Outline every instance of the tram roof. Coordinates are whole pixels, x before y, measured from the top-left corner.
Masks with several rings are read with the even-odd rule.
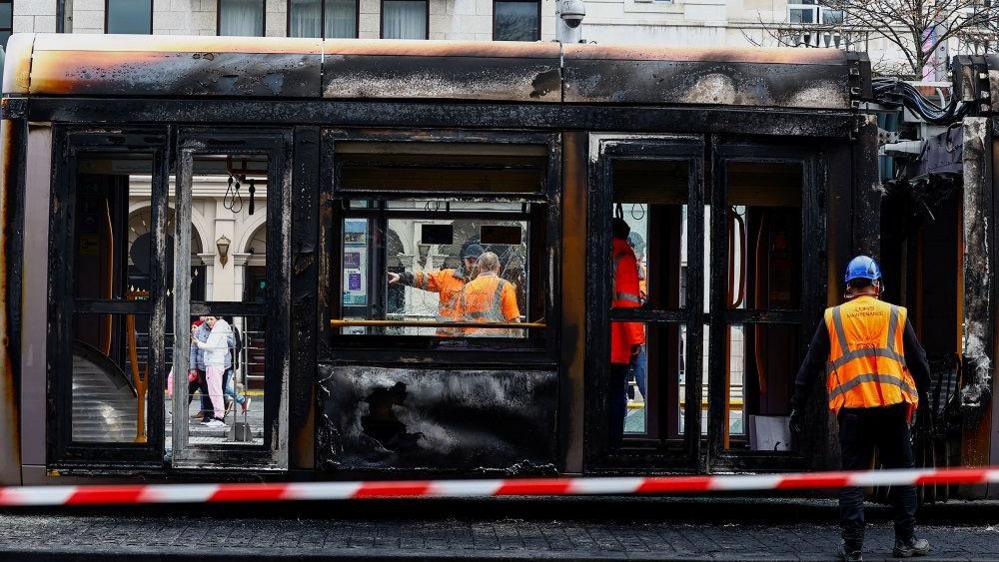
[[[7,96],[40,95],[68,95],[94,97],[147,97],[329,99],[477,100],[506,102],[683,105],[720,105],[815,109],[846,109],[870,88],[869,64],[864,55],[835,49],[675,48],[534,42],[477,42],[187,36],[36,34],[14,34],[8,45],[2,92]]]

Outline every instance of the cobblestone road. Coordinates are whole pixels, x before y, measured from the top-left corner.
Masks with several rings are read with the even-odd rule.
[[[358,513],[359,517],[346,516],[352,504],[309,505],[299,512],[295,507],[233,505],[198,514],[172,507],[162,512],[117,513],[107,510],[96,512],[0,512],[0,559],[26,561],[47,560],[239,560],[316,559],[369,560],[400,558],[415,560],[448,559],[524,560],[581,559],[649,560],[831,560],[839,534],[829,519],[835,515],[833,504],[758,506],[754,502],[714,503],[708,506],[664,501],[658,518],[655,503],[642,503],[633,511],[625,504],[611,504],[606,517],[601,517],[600,502],[562,503],[563,510],[526,503],[523,509],[500,509],[497,517],[491,517],[489,504],[436,505],[425,511],[426,518],[418,518],[421,503],[399,504],[404,515],[393,517],[391,504],[378,513]],[[932,560],[999,560],[999,509],[979,506],[974,515],[950,517],[943,510],[931,515],[920,533],[934,544]],[[891,529],[883,508],[873,508],[865,559],[882,560],[890,557]],[[761,510],[779,513],[772,518]]]

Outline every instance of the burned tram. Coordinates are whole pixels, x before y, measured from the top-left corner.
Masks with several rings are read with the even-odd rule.
[[[836,466],[835,428],[817,388],[801,442],[792,441],[785,427],[795,371],[823,309],[840,298],[839,273],[852,253],[879,253],[885,221],[878,175],[876,121],[858,105],[871,93],[870,68],[863,56],[835,50],[698,50],[522,43],[43,35],[14,35],[4,70],[2,136],[3,371],[0,380],[0,484],[35,484],[116,479],[273,478],[319,479],[513,475],[686,473],[820,469]],[[948,263],[923,270],[952,293],[949,323],[913,313],[938,339],[943,354],[962,351],[962,313],[991,318],[989,309],[957,306],[965,297],[961,243],[981,234],[973,222],[925,233],[950,239]],[[609,441],[609,340],[611,325],[639,322],[646,339],[630,386],[623,441]],[[623,217],[642,272],[642,307],[612,310],[611,221]],[[959,430],[950,463],[996,462],[995,424],[984,414]],[[897,280],[931,247],[913,244]],[[917,303],[903,291],[892,296],[909,306],[940,306],[942,296]],[[484,286],[496,289],[496,307],[474,296]],[[960,449],[973,432],[986,451]]]

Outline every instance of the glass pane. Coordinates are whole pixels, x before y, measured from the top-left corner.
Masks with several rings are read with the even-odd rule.
[[[730,308],[769,309],[799,309],[801,305],[802,264],[804,256],[801,241],[801,215],[802,169],[800,164],[747,162],[728,162],[727,166],[729,210],[729,258],[728,295]]]
[[[638,265],[640,304],[648,303],[655,309],[679,309],[685,305],[685,292],[688,179],[688,164],[684,162],[658,161],[636,161],[615,161],[613,174],[614,190],[614,215],[623,219],[630,229],[627,238],[627,245],[634,252]]]
[[[139,327],[148,327],[148,316],[142,315],[76,314],[71,329],[73,333],[72,380],[72,441],[80,442],[144,443],[147,438],[147,384],[150,368],[147,362],[148,342],[137,337]]]
[[[427,0],[387,0],[383,2],[382,37],[388,39],[427,39]]]
[[[642,370],[647,371],[648,362],[646,357],[642,357],[647,339],[647,326],[639,322],[611,322],[610,330],[611,336],[611,345],[607,407],[609,418],[609,441],[611,445],[620,444],[624,432],[635,433],[645,433],[647,425],[647,412],[637,410],[633,415],[630,410],[632,406],[639,410],[639,403],[633,399],[632,379],[642,376]],[[639,387],[640,381],[636,379],[635,386]]]
[[[321,4],[322,0],[291,0],[289,8],[290,10],[290,22],[289,37],[311,37],[316,38],[321,37]]]
[[[265,311],[268,300],[266,215],[268,157],[256,154],[214,154],[194,156],[191,189],[191,301],[263,303]],[[191,335],[189,364],[184,366],[188,404],[186,419],[189,445],[263,445],[263,417],[266,379],[265,356],[267,324],[264,316],[246,315],[227,316],[203,315],[191,317]]]
[[[192,320],[191,331],[198,343],[191,346],[191,362],[187,370],[187,402],[189,443],[193,445],[241,444],[263,445],[264,376],[263,363],[264,339],[262,335],[264,326],[260,318],[205,315]],[[172,383],[166,410],[172,412],[170,401],[176,395]]]
[[[219,35],[226,36],[264,36],[263,24],[264,20],[264,0],[219,0]]]
[[[790,433],[787,426],[790,409],[790,400],[794,390],[794,380],[800,360],[800,328],[794,325],[757,325],[732,325],[729,331],[727,377],[729,388],[729,401],[726,407],[728,434],[723,441],[725,448],[767,451],[784,451],[790,449]]]
[[[152,244],[150,203],[152,164],[151,153],[132,152],[128,153],[84,153],[79,156],[74,209],[74,296],[83,299],[119,300],[136,300],[149,298],[149,276]],[[133,227],[140,221],[144,226],[137,230]],[[129,208],[137,209],[130,214]]]
[[[843,11],[835,10],[823,10],[821,15],[823,24],[842,24],[844,20],[844,15]]]
[[[681,326],[680,331],[680,349],[685,350],[680,358],[680,364],[678,368],[678,380],[679,386],[674,403],[678,404],[678,413],[675,424],[670,425],[675,428],[678,437],[682,437],[685,431],[686,389],[688,382],[694,380],[687,377],[693,374],[687,368],[687,364],[682,359],[686,357],[687,333],[686,326]],[[708,432],[708,404],[709,382],[707,375],[709,353],[708,348],[710,328],[706,323],[703,327],[701,368],[700,376],[702,391],[699,407],[701,414],[701,435],[706,436]]]
[[[793,8],[789,10],[789,19],[790,23],[799,24],[814,23],[814,8],[803,9]]]
[[[536,41],[540,39],[539,3],[534,2],[498,1],[494,5],[494,13],[495,23],[494,40],[501,41]]]
[[[9,29],[12,28],[12,3],[7,2],[5,3],[0,3],[0,28],[5,28]]]
[[[108,0],[107,9],[107,34],[149,34],[152,30],[152,0]]]
[[[627,407],[625,411],[624,436],[677,437],[678,420],[682,413],[684,382],[684,367],[686,363],[685,330],[681,325],[669,324],[642,324],[645,341],[629,359],[624,391]],[[613,328],[620,331],[624,328]]]
[[[524,216],[523,221],[515,218],[488,218],[498,204],[468,203],[447,210],[427,201],[393,201],[382,218],[347,218],[343,219],[342,278],[343,320],[359,323],[343,326],[342,334],[421,335],[447,337],[526,337],[528,331],[508,325],[524,322],[533,317],[530,286],[529,225],[526,210],[520,204],[506,204],[507,210]],[[484,325],[450,327],[439,323],[470,323]],[[369,320],[383,321],[381,326],[360,325]],[[406,211],[418,213],[419,217],[405,217]],[[439,213],[425,214],[426,209],[439,209]],[[505,324],[491,329],[489,324]]]
[[[357,8],[358,4],[356,0],[326,0],[325,27],[325,38],[355,38],[358,36],[357,27]]]
[[[0,31],[0,43],[6,50],[7,43],[9,39],[13,32],[7,31]]]

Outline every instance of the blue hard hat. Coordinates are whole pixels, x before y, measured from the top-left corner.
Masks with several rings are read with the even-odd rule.
[[[867,279],[871,281],[879,280],[882,276],[879,266],[873,258],[864,255],[860,255],[852,259],[848,264],[845,275],[845,281],[848,285],[852,280],[859,279]]]

